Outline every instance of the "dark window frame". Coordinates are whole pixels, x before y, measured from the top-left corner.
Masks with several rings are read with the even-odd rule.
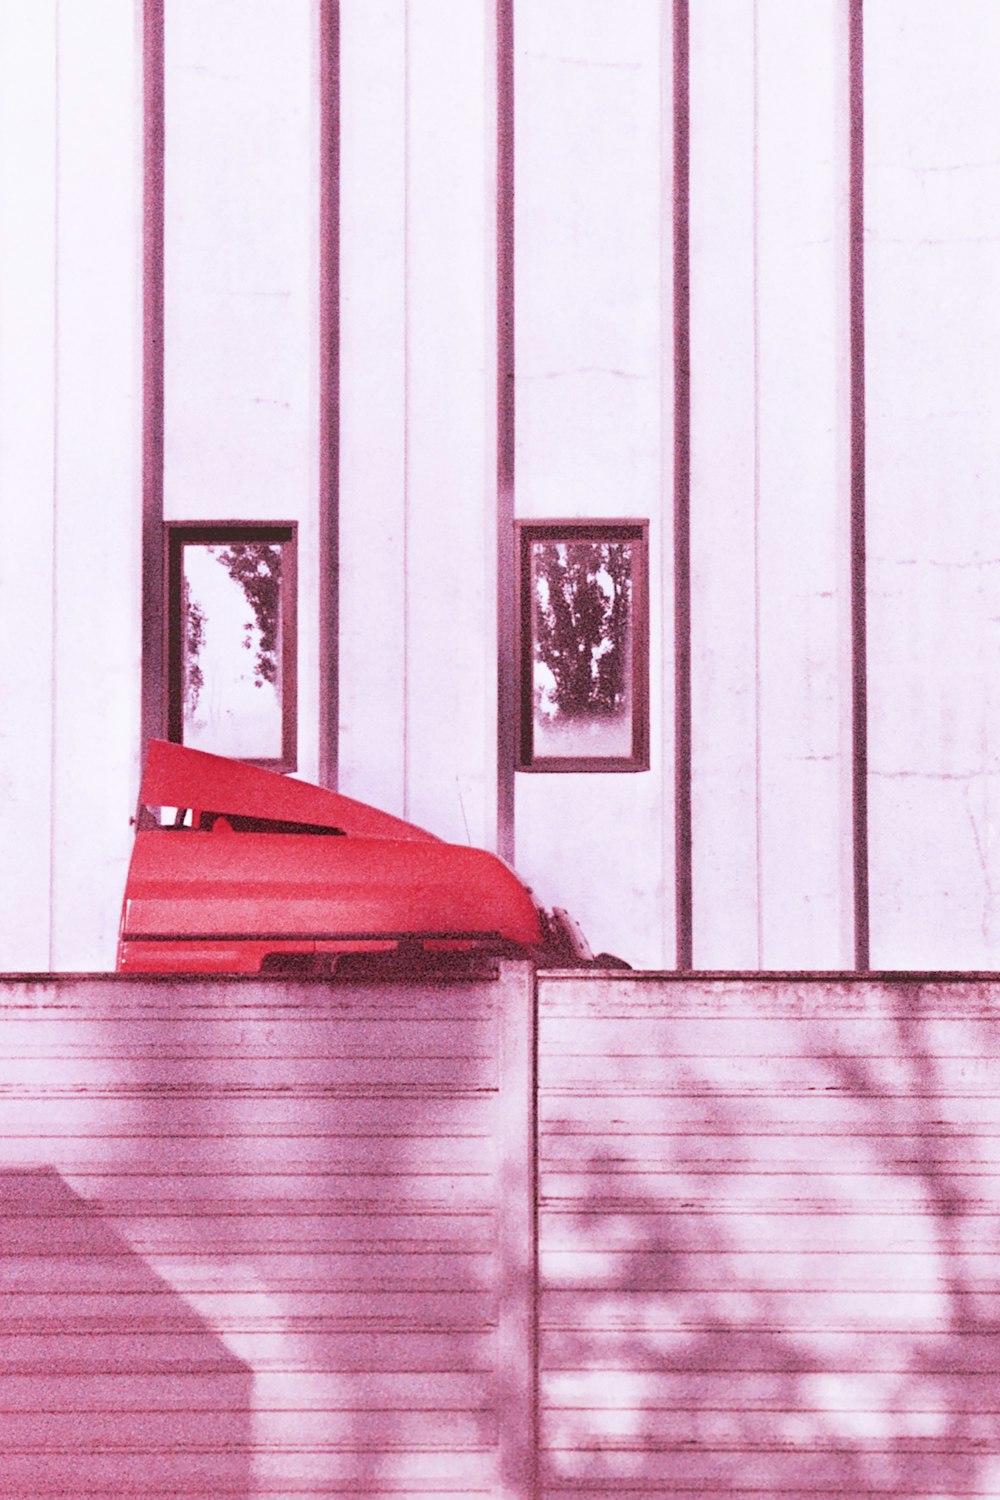
[[[567,519],[515,520],[517,625],[516,654],[518,681],[518,742],[516,770],[540,773],[564,772],[625,773],[647,771],[650,767],[648,520],[619,518],[587,520]],[[632,753],[628,756],[557,757],[536,755],[533,748],[533,707],[534,655],[532,633],[531,547],[535,542],[632,542],[634,546],[632,577]]]
[[[237,542],[259,542],[282,545],[281,630],[282,748],[279,758],[244,758],[246,763],[281,772],[291,772],[297,769],[297,522],[172,521],[164,523],[166,539],[164,609],[166,622],[164,678],[166,739],[183,744],[183,633],[181,615],[183,550],[186,545],[225,545]]]

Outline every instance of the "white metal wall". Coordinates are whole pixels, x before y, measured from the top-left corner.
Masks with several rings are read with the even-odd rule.
[[[132,0],[96,0],[83,6],[47,0],[3,0],[0,4],[0,677],[0,884],[0,942],[5,966],[55,968],[111,965],[138,775],[140,631],[141,432],[141,54],[139,13]]]
[[[870,582],[872,925],[873,963],[888,966],[996,967],[1000,950],[997,780],[1000,752],[996,667],[1000,645],[1000,528],[997,414],[1000,407],[1000,274],[995,253],[1000,227],[1000,132],[993,85],[1000,58],[1000,13],[990,0],[960,0],[945,10],[933,3],[878,0],[866,8],[867,217],[868,487]]]
[[[670,963],[674,947],[672,670],[672,459],[672,131],[670,7],[649,0],[594,0],[583,8],[565,0],[519,0],[514,11],[516,513],[520,518],[637,518],[650,520],[651,771],[633,774],[517,773],[515,792],[515,858],[544,901],[572,909],[597,950],[614,950],[643,965]]]
[[[852,963],[848,0],[690,0],[693,956],[696,966],[839,967]],[[142,7],[131,0],[0,0],[0,949],[8,967],[110,967],[140,757]],[[496,846],[503,787],[497,784],[497,8],[494,0],[344,0],[340,7],[340,718],[341,787],[450,838]],[[864,9],[871,958],[879,966],[988,965],[997,961],[992,664],[996,285],[992,82],[1000,41],[993,0],[867,0]],[[623,776],[516,774],[515,863],[543,900],[569,906],[598,947],[654,968],[675,962],[673,7],[657,0],[514,0],[516,514],[649,518],[651,599],[652,770]],[[167,518],[299,521],[301,773],[318,770],[319,723],[320,10],[314,0],[165,0],[165,500]]]
[[[840,0],[693,1],[690,8],[692,693],[693,949],[696,967],[847,967],[853,962],[850,860],[850,735],[847,114],[847,6]]]
[[[344,0],[340,8],[342,63],[341,196],[341,705],[341,788],[459,842],[494,844],[496,835],[496,612],[495,55],[493,6],[457,0],[426,0],[413,4]]]
[[[299,770],[308,779],[317,779],[319,690],[319,418],[318,377],[319,144],[318,53],[313,0],[166,0],[164,8],[164,446],[163,511],[167,521],[297,521],[300,610],[298,678]]]

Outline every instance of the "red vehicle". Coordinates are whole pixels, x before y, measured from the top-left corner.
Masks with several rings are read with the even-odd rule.
[[[333,792],[260,768],[168,742],[150,742],[121,919],[117,969],[123,972],[320,974],[461,966],[479,955],[516,954],[555,966],[595,963],[565,913],[545,914],[509,866],[483,850],[449,844],[413,825]]]

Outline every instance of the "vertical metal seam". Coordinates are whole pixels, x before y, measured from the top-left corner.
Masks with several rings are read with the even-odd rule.
[[[758,0],[753,0],[752,114],[752,267],[753,451],[753,621],[754,643],[754,793],[755,815],[755,915],[756,963],[758,970],[764,965],[762,812],[763,783],[762,764],[763,730],[761,696],[762,674],[761,610],[761,385],[760,274],[760,151],[759,147],[760,59],[759,9]]]
[[[320,0],[319,72],[320,194],[318,315],[319,319],[319,583],[319,776],[321,784],[335,789],[339,782],[339,468],[340,358],[339,300],[340,280],[339,225],[340,130],[340,0]]]
[[[515,777],[518,665],[515,661],[515,560],[514,556],[516,391],[515,386],[515,179],[514,144],[515,122],[514,0],[497,0],[497,216],[496,225],[497,257],[497,604],[498,668],[497,779],[497,846],[499,855],[512,864],[515,857]]]
[[[690,473],[691,424],[690,319],[690,244],[689,237],[690,171],[689,6],[689,0],[673,0],[673,294],[674,316],[674,642],[675,664],[675,851],[676,968],[687,971],[693,965],[692,812]]]
[[[864,258],[864,143],[863,0],[849,0],[849,195],[850,405],[850,510],[852,682],[852,760],[854,949],[855,969],[863,971],[870,968],[870,912],[869,889],[866,561],[866,447]]]
[[[142,665],[140,758],[144,757],[148,740],[164,733],[165,694],[164,671],[165,643],[164,596],[164,304],[165,68],[164,0],[143,0],[143,239],[142,482]]]
[[[55,870],[57,839],[57,783],[58,669],[57,665],[58,625],[58,530],[60,471],[60,407],[61,385],[60,334],[61,312],[60,282],[61,174],[61,0],[56,0],[53,45],[54,92],[53,187],[53,272],[52,378],[53,382],[51,497],[52,503],[50,540],[51,560],[50,586],[49,775],[48,837],[49,841],[48,882],[48,970],[55,968],[55,920],[57,883]]]
[[[402,633],[401,651],[402,661],[402,817],[410,817],[410,592],[409,586],[410,552],[411,342],[410,334],[411,290],[410,286],[411,256],[410,188],[411,168],[410,132],[411,128],[411,25],[410,6],[405,3],[403,17],[403,279],[402,331],[403,391],[401,552],[402,556],[401,601]]]

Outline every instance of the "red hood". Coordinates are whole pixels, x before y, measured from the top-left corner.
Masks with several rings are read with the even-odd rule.
[[[336,828],[351,836],[383,839],[440,841],[423,829],[342,795],[260,768],[171,742],[153,739],[149,744],[140,800],[147,807],[167,806]]]

